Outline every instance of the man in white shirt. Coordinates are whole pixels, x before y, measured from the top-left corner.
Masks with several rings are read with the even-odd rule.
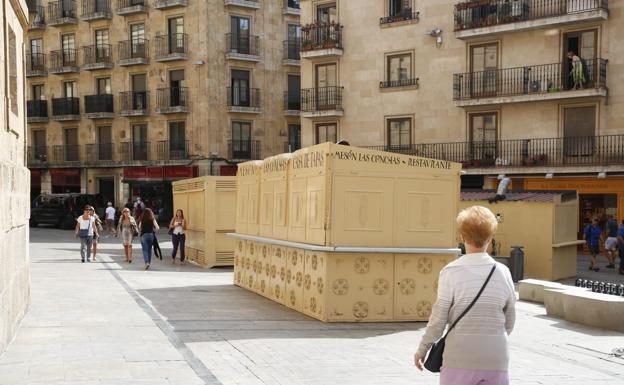
[[[105,224],[108,232],[114,234],[115,234],[114,223],[115,215],[116,211],[112,204],[112,202],[108,202],[108,206],[105,211]]]

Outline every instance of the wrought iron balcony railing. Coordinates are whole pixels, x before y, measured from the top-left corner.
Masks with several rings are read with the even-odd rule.
[[[27,153],[28,165],[40,163],[47,163],[49,160],[49,155],[50,155],[48,146],[42,145],[37,145],[35,146],[29,146]]]
[[[34,12],[34,14],[31,19],[29,27],[30,29],[34,29],[45,28],[45,22],[46,24],[44,7],[40,5],[34,5],[33,8],[29,8],[30,12]]]
[[[78,60],[78,50],[74,49],[64,49],[60,50],[51,51],[49,57],[49,72],[71,72],[75,71],[79,67]]]
[[[601,10],[608,11],[608,0],[474,0],[459,3],[455,5],[454,16],[456,31],[493,26],[518,22],[535,20],[583,12]]]
[[[290,39],[284,41],[283,44],[284,60],[300,60],[300,50],[301,44],[300,39]]]
[[[38,121],[43,120],[43,121],[47,120],[48,116],[48,109],[47,100],[27,100],[27,117],[28,121]]]
[[[122,116],[145,115],[149,113],[149,91],[126,91],[120,93],[119,97],[120,109],[120,113]]]
[[[187,112],[188,106],[188,87],[171,87],[169,88],[161,88],[157,90],[157,112],[164,113],[183,112]]]
[[[295,90],[291,91],[284,91],[284,110],[288,110],[297,111],[301,110],[301,94],[300,90]]]
[[[80,116],[79,97],[66,97],[64,98],[52,98],[52,115],[60,117],[67,116]]]
[[[46,55],[42,53],[26,53],[26,76],[44,76],[46,73]]]
[[[259,56],[259,36],[242,36],[238,34],[228,33],[226,35],[227,51],[228,53],[246,55],[255,56]]]
[[[128,15],[132,14],[145,12],[147,9],[147,0],[117,0],[117,13],[120,15]]]
[[[380,18],[380,24],[385,25],[398,22],[409,21],[413,20],[418,22],[419,18],[419,11],[414,11],[413,6],[408,7],[398,10],[389,10],[387,16]]]
[[[48,24],[57,26],[67,24],[76,24],[77,20],[76,3],[72,0],[61,0],[48,3]]]
[[[94,45],[81,47],[83,48],[83,65],[87,68],[107,68],[113,66],[112,51],[112,45],[108,44],[102,44],[98,45]]]
[[[112,10],[110,0],[82,0],[82,12],[81,16],[83,20],[94,20],[112,17]]]
[[[235,160],[256,160],[261,159],[261,142],[256,140],[228,140],[228,158]]]
[[[453,87],[455,100],[464,100],[491,97],[521,95],[536,93],[550,93],[564,91],[573,91],[583,88],[606,88],[607,60],[601,59],[582,60],[582,71],[575,75],[577,80],[577,87],[575,88],[575,79],[571,72],[570,64],[567,62],[502,69],[494,69],[470,73],[454,74]]]
[[[188,148],[188,141],[170,141],[159,141],[157,144],[157,154],[158,160],[182,160],[189,159]]]
[[[114,112],[113,101],[113,94],[99,94],[97,95],[89,95],[85,96],[85,113],[87,114],[108,113],[112,114]]]
[[[301,51],[308,51],[322,49],[338,48],[343,49],[342,40],[342,27],[339,23],[335,23],[320,23],[303,26],[301,29],[302,36],[301,41]]]
[[[185,58],[188,54],[188,35],[185,33],[176,33],[174,34],[155,36],[156,52],[155,60],[160,60]]]
[[[602,136],[543,138],[469,142],[439,143],[419,144],[403,146],[393,145],[368,147],[380,150],[410,155],[419,156],[462,163],[464,168],[503,167],[567,166],[588,166],[624,164],[624,135],[608,135]]]
[[[313,111],[334,110],[342,110],[342,95],[343,87],[335,86],[328,87],[322,87],[306,89],[301,89],[301,110],[313,112]]]
[[[227,96],[228,94],[227,105],[230,107],[241,107],[260,108],[260,90],[256,88],[236,87],[227,87]]]
[[[380,82],[380,88],[406,87],[409,86],[418,86],[419,80],[419,78],[408,78],[410,79],[388,80]]]
[[[120,41],[118,44],[118,55],[119,65],[124,65],[123,61],[128,62],[125,64],[144,64],[148,62],[149,58],[149,39],[135,39],[131,40]]]
[[[123,142],[119,144],[120,152],[120,157],[122,161],[145,161],[150,159],[150,146],[149,142],[138,141],[134,142]]]
[[[80,145],[53,145],[52,148],[52,159],[47,160],[56,163],[69,162],[79,162],[83,160],[80,149]]]
[[[90,162],[111,161],[116,160],[114,151],[115,149],[115,143],[95,143],[93,144],[86,144],[85,149],[86,161]]]

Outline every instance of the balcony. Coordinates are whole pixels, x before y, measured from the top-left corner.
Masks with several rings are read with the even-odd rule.
[[[121,66],[144,65],[149,64],[149,41],[146,39],[137,39],[133,40],[120,41],[118,44],[118,65]]]
[[[379,86],[381,90],[390,89],[398,89],[398,88],[402,89],[406,88],[411,89],[417,89],[419,86],[419,78],[405,78],[405,79],[381,81]]]
[[[230,6],[237,7],[252,9],[260,9],[261,5],[260,1],[258,0],[224,0],[225,2],[225,6],[228,7]]]
[[[465,169],[502,168],[506,169],[517,168],[600,166],[620,165],[624,163],[624,135],[608,135],[604,136],[572,137],[521,139],[476,142],[433,143],[402,146],[380,146],[371,148],[386,151],[462,163]]]
[[[114,117],[113,98],[113,94],[100,94],[98,95],[89,95],[85,96],[85,116],[90,119],[110,119]]]
[[[231,60],[237,60],[257,62],[260,61],[259,46],[259,36],[241,36],[237,34],[228,33],[230,34],[226,34],[226,59]]]
[[[59,74],[79,72],[80,68],[78,64],[78,50],[74,49],[65,49],[61,50],[51,51],[49,58],[50,59],[48,72],[51,74]]]
[[[42,53],[36,53],[32,54],[27,52],[26,57],[26,77],[38,77],[47,75],[46,66],[46,55]]]
[[[257,114],[261,112],[260,103],[260,90],[255,88],[227,87],[227,98],[228,112]]]
[[[118,0],[117,5],[117,15],[125,16],[142,13],[146,13],[148,10],[147,4],[147,0]]]
[[[119,152],[120,160],[125,161],[145,161],[149,160],[150,150],[150,146],[149,142],[123,142],[119,144]]]
[[[339,117],[343,115],[342,100],[342,95],[343,87],[333,86],[328,87],[324,87],[305,89],[301,89],[301,116],[306,118],[327,117]]]
[[[74,25],[78,23],[77,17],[76,6],[75,1],[71,0],[61,0],[57,1],[48,3],[48,18],[47,25],[52,26]]]
[[[159,141],[157,144],[157,156],[158,160],[185,160],[189,159],[188,148],[188,141]]]
[[[80,120],[79,97],[66,97],[64,98],[52,98],[52,120],[57,121],[69,121]]]
[[[161,62],[180,60],[184,60],[188,59],[188,35],[184,33],[179,33],[175,34],[155,36],[156,48],[155,60]]]
[[[33,30],[42,29],[46,27],[45,18],[45,14],[44,7],[40,5],[35,5],[32,9],[29,7],[30,12],[34,13],[29,17],[31,18],[29,26],[29,30]]]
[[[228,158],[231,160],[257,160],[261,159],[261,145],[260,141],[252,140],[228,140]]]
[[[606,97],[607,93],[606,83],[607,69],[607,61],[603,59],[593,59],[584,61],[582,87],[575,88],[567,62],[505,69],[496,69],[470,73],[455,74],[453,85],[455,102],[457,106],[464,107],[511,103],[578,98],[592,96]]]
[[[300,39],[291,39],[283,41],[283,55],[284,53],[283,62],[284,65],[296,66],[300,66],[300,48],[301,44]]]
[[[499,34],[515,31],[521,31],[542,28],[550,28],[558,26],[604,20],[608,19],[608,0],[475,0],[460,3],[455,5],[454,15],[455,23],[455,36],[461,39]]]
[[[283,9],[282,13],[285,15],[300,16],[301,12],[300,7],[300,0],[283,0]]]
[[[286,91],[284,93],[284,115],[289,116],[299,116],[301,108],[301,92],[298,90],[294,92],[290,92]]]
[[[188,87],[172,87],[170,88],[161,88],[157,90],[157,101],[156,112],[161,114],[182,113],[188,113]]]
[[[85,153],[87,162],[111,162],[115,160],[114,152],[115,148],[115,144],[111,143],[95,143],[85,145]]]
[[[339,23],[330,23],[305,25],[301,29],[302,34],[301,43],[301,58],[314,58],[340,56],[343,54],[342,35],[342,27]]]
[[[161,10],[173,8],[178,7],[183,7],[187,6],[187,0],[155,0],[154,7],[156,9]]]
[[[27,163],[28,167],[43,163],[47,163],[49,158],[49,151],[48,146],[28,146],[27,153]]]
[[[108,69],[113,68],[112,51],[112,45],[108,44],[100,44],[102,45],[83,46],[83,69],[88,70]]]
[[[83,157],[81,156],[80,145],[53,145],[52,148],[52,158],[47,160],[50,162],[57,163],[77,163],[82,161]]]
[[[112,10],[110,0],[82,0],[82,10],[81,19],[85,21],[91,21],[103,19],[112,19]]]
[[[149,91],[127,91],[125,92],[121,92],[119,97],[120,109],[120,115],[125,117],[140,116],[145,116],[149,115]]]
[[[47,100],[27,100],[27,122],[29,123],[48,122],[48,115]]]
[[[395,12],[390,12],[388,16],[382,17],[380,19],[380,25],[382,28],[416,23],[419,21],[419,11],[414,11],[411,7]]]

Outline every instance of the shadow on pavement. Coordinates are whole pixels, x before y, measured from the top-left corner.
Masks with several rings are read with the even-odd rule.
[[[199,342],[223,340],[281,338],[365,338],[407,331],[420,330],[426,326],[425,322],[383,323],[323,323],[256,294],[232,285],[215,285],[213,286],[192,286],[171,288],[139,290],[140,294],[147,298],[160,314],[164,316],[184,342]]]
[[[546,315],[535,315],[535,317],[556,322],[550,325],[551,326],[560,329],[571,331],[578,333],[583,334],[590,336],[601,337],[621,337],[622,333],[605,329],[599,329],[588,326],[565,321],[559,318]]]

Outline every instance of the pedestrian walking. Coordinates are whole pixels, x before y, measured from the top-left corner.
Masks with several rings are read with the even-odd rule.
[[[497,385],[509,385],[508,370],[509,353],[508,342],[508,335],[512,332],[515,321],[515,303],[516,299],[511,275],[507,267],[495,261],[486,251],[497,228],[497,219],[490,210],[481,206],[473,206],[460,212],[457,217],[457,227],[467,253],[443,268],[439,275],[437,300],[433,307],[426,330],[414,358],[417,369],[422,370],[425,363],[427,368],[433,368],[425,359],[426,353],[433,344],[440,339],[444,330],[449,325],[443,349],[440,385],[474,385],[478,384]]]
[[[106,230],[107,230],[109,234],[115,234],[114,224],[115,218],[116,210],[113,206],[112,202],[109,201],[107,204],[107,207],[105,211],[105,216]]]
[[[126,262],[131,263],[132,261],[132,246],[133,238],[138,235],[138,228],[137,224],[135,220],[130,214],[130,209],[124,208],[118,223],[117,230],[116,234],[121,236]]]
[[[175,263],[178,248],[180,248],[180,262],[183,266],[185,263],[185,245],[186,237],[185,233],[186,227],[186,221],[184,217],[183,209],[177,209],[175,216],[171,220],[169,224],[169,232],[172,236],[173,249],[171,257],[172,257],[172,263]]]
[[[83,215],[79,216],[76,220],[75,235],[80,238],[81,245],[80,249],[81,260],[84,264],[85,260],[90,263],[91,259],[90,258],[93,239],[95,231],[95,222],[94,218],[90,214],[90,206],[86,205],[83,210]]]
[[[599,226],[599,220],[596,216],[592,220],[592,224],[587,225],[584,230],[584,235],[583,237],[586,242],[588,248],[591,256],[591,259],[589,269],[597,272],[600,270],[597,264],[597,256],[599,253],[599,249],[600,239],[602,232]]]
[[[94,220],[95,229],[93,237],[92,248],[92,259],[94,262],[96,261],[97,247],[98,242],[100,237],[100,235],[103,231],[102,222],[97,214],[96,214],[94,206],[89,206],[89,214]]]
[[[606,227],[607,237],[605,243],[605,247],[606,255],[608,260],[608,264],[605,268],[615,268],[615,261],[618,251],[618,242],[617,238],[618,234],[618,225],[617,221],[613,215],[608,215],[607,219],[608,218]]]
[[[159,226],[156,222],[154,215],[151,209],[147,208],[143,210],[141,219],[139,223],[139,229],[141,241],[142,251],[146,270],[150,268],[153,244],[154,245],[155,231],[159,230]]]
[[[145,205],[139,196],[137,198],[133,206],[133,215],[136,221],[140,221],[142,217],[143,212],[145,209]]]

